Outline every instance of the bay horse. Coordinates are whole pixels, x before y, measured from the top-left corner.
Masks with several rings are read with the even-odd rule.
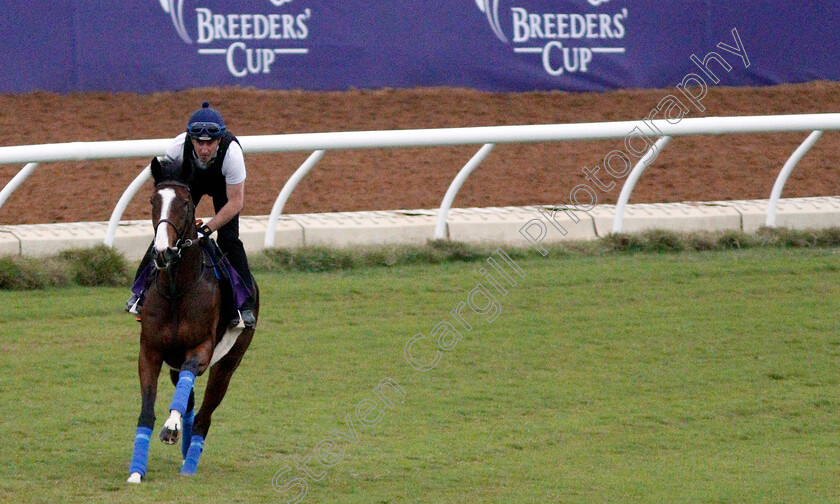
[[[241,321],[238,327],[230,328],[222,306],[222,289],[209,256],[200,244],[194,213],[195,209],[188,185],[192,176],[191,165],[184,166],[167,160],[162,162],[155,158],[150,165],[155,184],[151,201],[154,230],[154,278],[147,287],[142,313],[138,367],[142,401],[129,473],[128,483],[140,483],[145,476],[150,440],[155,421],[154,409],[159,375],[164,363],[170,367],[170,377],[175,389],[168,418],[158,436],[164,444],[175,444],[182,434],[182,453],[184,460],[180,473],[184,475],[195,474],[214,411],[225,396],[230,380],[251,342],[255,328],[245,328]],[[193,384],[209,367],[210,373],[201,407],[195,415]],[[258,318],[259,306],[258,292],[254,292],[255,305],[254,314]]]

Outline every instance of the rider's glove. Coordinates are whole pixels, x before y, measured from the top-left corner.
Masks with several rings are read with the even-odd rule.
[[[208,237],[212,234],[212,230],[206,225],[201,225],[198,229],[198,237],[199,239],[203,238]]]

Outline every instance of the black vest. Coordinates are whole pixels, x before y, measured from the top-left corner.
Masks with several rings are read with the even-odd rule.
[[[222,171],[222,165],[231,142],[239,143],[235,136],[225,130],[223,134],[215,157],[206,169],[202,169],[195,164],[194,149],[189,136],[185,137],[183,157],[184,163],[191,163],[193,167],[193,177],[189,185],[192,199],[197,204],[202,195],[210,195],[216,201],[227,201],[226,181]]]

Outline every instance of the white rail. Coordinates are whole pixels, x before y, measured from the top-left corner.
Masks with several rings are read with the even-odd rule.
[[[663,136],[656,141],[654,145],[645,154],[633,168],[623,186],[618,199],[616,209],[616,213],[613,224],[613,233],[618,233],[622,231],[623,227],[623,216],[625,208],[636,183],[643,172],[655,159],[664,148],[670,141],[672,137],[668,136]]]
[[[274,223],[295,186],[317,162],[326,150],[436,146],[480,144],[485,145],[456,176],[442,201],[435,238],[445,237],[446,215],[460,188],[468,176],[487,155],[494,144],[625,138],[636,128],[661,140],[661,148],[667,142],[664,137],[688,135],[720,135],[725,134],[812,131],[811,136],[791,155],[774,187],[767,222],[772,227],[777,204],[787,177],[801,158],[819,137],[822,131],[840,129],[840,113],[826,114],[691,118],[672,124],[666,120],[539,125],[345,132],[252,136],[238,137],[245,153],[299,151],[312,151],[313,155],[294,173],[275,203]],[[167,139],[137,140],[71,143],[0,147],[0,164],[28,163],[0,192],[0,207],[41,162],[125,158],[140,158],[161,155],[171,140]],[[149,176],[148,170],[143,170],[125,191],[112,214],[105,243],[111,246],[116,227],[126,206]],[[636,182],[647,164],[639,161],[629,176],[619,200],[626,204]],[[621,212],[617,212],[613,228],[614,233],[622,230],[623,207]],[[266,243],[273,242],[274,228],[270,225],[266,235]]]
[[[463,185],[467,178],[472,172],[489,154],[495,145],[491,143],[484,145],[459,172],[455,178],[451,183],[443,199],[436,224],[434,236],[436,240],[447,238],[446,221],[446,217],[451,206],[458,192]]]
[[[806,139],[793,153],[784,165],[777,178],[772,189],[768,207],[768,213],[766,219],[766,227],[775,227],[778,202],[781,197],[782,191],[789,176],[799,161],[824,133],[820,130],[815,130]]]
[[[264,241],[265,247],[268,248],[274,247],[275,232],[277,221],[289,197],[298,184],[323,157],[326,150],[316,150],[307,159],[295,172],[286,183],[274,203],[270,216],[267,230]]]
[[[147,165],[126,189],[112,212],[105,238],[104,243],[107,247],[112,247],[117,227],[122,215],[133,197],[139,190],[145,182],[151,178],[151,165]]]

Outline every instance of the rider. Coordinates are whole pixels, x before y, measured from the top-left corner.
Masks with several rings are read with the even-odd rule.
[[[189,187],[193,203],[197,206],[201,197],[206,194],[212,198],[216,215],[199,227],[199,237],[208,236],[214,231],[218,232],[217,243],[232,266],[243,280],[251,293],[254,293],[254,284],[243,245],[239,237],[239,214],[244,204],[244,186],[246,171],[242,149],[236,137],[227,131],[221,114],[206,102],[189,117],[186,131],[177,136],[166,150],[166,158],[177,163],[193,163],[194,175]],[[239,308],[244,325],[252,328],[255,324],[253,294]],[[134,294],[127,301],[126,310],[138,315],[142,307],[143,296]],[[150,248],[137,271],[138,278],[153,258],[153,247]]]

